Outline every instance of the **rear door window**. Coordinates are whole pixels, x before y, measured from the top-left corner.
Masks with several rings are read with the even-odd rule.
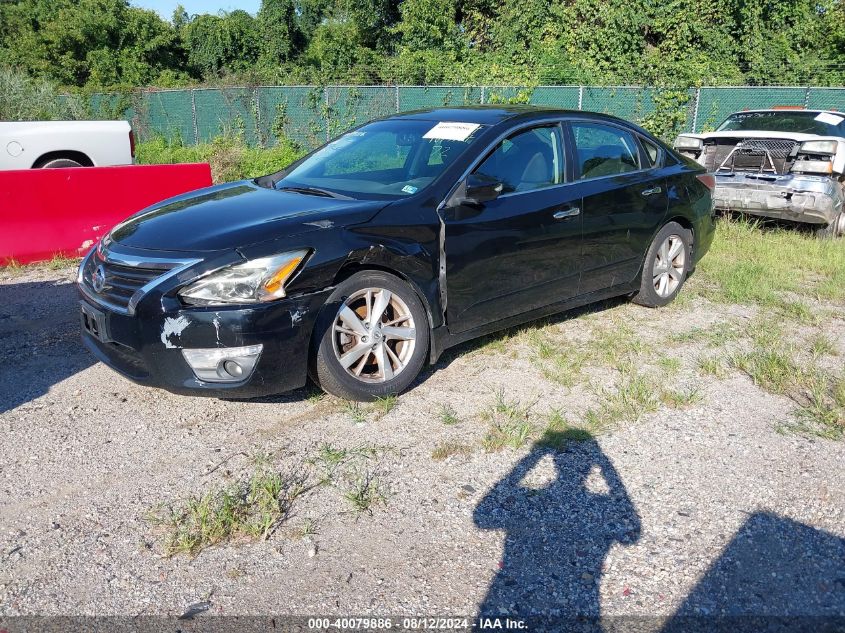
[[[580,180],[618,175],[642,169],[638,147],[634,135],[620,128],[608,125],[574,122],[571,126],[574,138],[576,153],[576,166]]]

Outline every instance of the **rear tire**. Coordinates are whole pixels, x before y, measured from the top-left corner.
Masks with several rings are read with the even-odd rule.
[[[662,307],[671,302],[680,291],[691,268],[691,254],[692,232],[675,222],[669,222],[658,232],[648,250],[644,262],[640,289],[632,299],[635,303],[648,307]]]
[[[845,233],[845,211],[841,211],[831,223],[814,229],[815,236],[822,239],[828,239],[842,237]]]
[[[36,168],[44,168],[48,169],[55,168],[64,168],[83,167],[82,164],[74,160],[67,158],[56,158],[47,161],[42,164],[37,165]]]
[[[339,285],[329,297],[318,318],[313,340],[311,378],[326,392],[347,400],[369,401],[403,392],[419,374],[428,353],[430,336],[427,313],[415,291],[408,283],[383,271],[368,270],[356,273]]]

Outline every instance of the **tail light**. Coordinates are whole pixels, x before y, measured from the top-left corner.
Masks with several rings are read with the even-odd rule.
[[[134,133],[131,129],[129,132],[129,136],[130,152],[132,158],[134,161],[135,155],[135,138]]]
[[[695,176],[701,182],[712,192],[715,190],[716,184],[715,175],[707,173],[709,174],[702,174]]]

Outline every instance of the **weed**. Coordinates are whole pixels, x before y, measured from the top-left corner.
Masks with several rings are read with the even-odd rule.
[[[78,265],[78,259],[66,257],[63,254],[57,253],[46,263],[46,267],[51,270],[58,270]]]
[[[725,363],[720,357],[712,356],[704,356],[699,358],[698,363],[698,368],[702,373],[714,376],[719,379],[725,378],[728,374],[728,368]]]
[[[343,495],[344,499],[350,503],[355,513],[359,515],[366,512],[371,515],[373,506],[379,503],[386,504],[386,496],[381,483],[377,476],[369,470],[356,471],[351,478],[348,486]]]
[[[482,413],[482,417],[490,422],[490,428],[482,441],[484,448],[489,451],[496,451],[507,447],[518,448],[524,445],[529,440],[534,429],[529,419],[531,406],[524,406],[517,400],[508,400],[502,389],[497,389],[494,395],[494,402],[486,412]]]
[[[367,420],[367,410],[358,402],[347,401],[344,405],[344,411],[355,424],[364,424]]]
[[[307,516],[304,520],[302,525],[299,529],[298,534],[301,539],[310,538],[318,534],[317,522],[313,519]]]
[[[268,468],[261,468],[241,482],[191,497],[180,506],[155,509],[148,517],[151,522],[168,530],[164,546],[165,554],[185,553],[195,555],[207,547],[238,537],[267,539],[272,533],[287,517],[293,501],[305,491],[302,480],[294,477],[288,477]]]
[[[657,362],[658,366],[667,374],[674,374],[681,370],[681,360],[675,357],[661,356]]]
[[[625,420],[636,421],[643,415],[657,410],[659,401],[654,384],[648,379],[632,369],[628,369],[623,374],[620,386],[615,392],[603,392],[604,400],[598,408],[588,409],[584,416],[585,427],[592,432],[601,431],[614,424]]]
[[[807,402],[798,410],[799,423],[793,429],[803,432],[835,440],[845,438],[845,376],[830,377],[815,373],[808,381],[807,388]]]
[[[576,442],[589,440],[593,437],[587,430],[580,428],[571,426],[563,414],[556,409],[551,411],[548,417],[547,425],[537,442],[538,446],[560,451],[565,449],[569,442]]]
[[[796,364],[788,351],[777,347],[768,346],[766,347],[756,347],[750,352],[735,354],[731,360],[733,366],[744,372],[753,380],[755,384],[770,392],[777,394],[785,394],[788,388],[799,383],[801,378],[801,370]]]
[[[398,399],[396,395],[390,395],[376,399],[372,406],[377,413],[379,418],[386,416],[396,406]]]
[[[460,421],[454,408],[450,405],[446,404],[447,405],[441,405],[439,411],[439,416],[440,420],[444,425],[451,426],[459,423]]]
[[[703,395],[697,387],[689,390],[661,390],[659,396],[661,402],[666,405],[672,408],[685,408],[693,406],[703,401]]]
[[[817,359],[824,356],[833,356],[837,354],[837,351],[833,341],[827,336],[821,333],[817,333],[810,342],[810,351],[813,357]]]
[[[432,452],[431,457],[436,461],[441,461],[453,456],[469,456],[472,452],[472,448],[469,446],[464,444],[453,442],[445,442],[438,445]]]

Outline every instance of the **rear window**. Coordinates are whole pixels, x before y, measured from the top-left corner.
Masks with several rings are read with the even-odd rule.
[[[823,113],[787,110],[783,111],[748,112],[735,113],[728,117],[719,127],[716,131],[767,131],[812,134],[826,136],[845,136],[844,118],[834,113]]]

